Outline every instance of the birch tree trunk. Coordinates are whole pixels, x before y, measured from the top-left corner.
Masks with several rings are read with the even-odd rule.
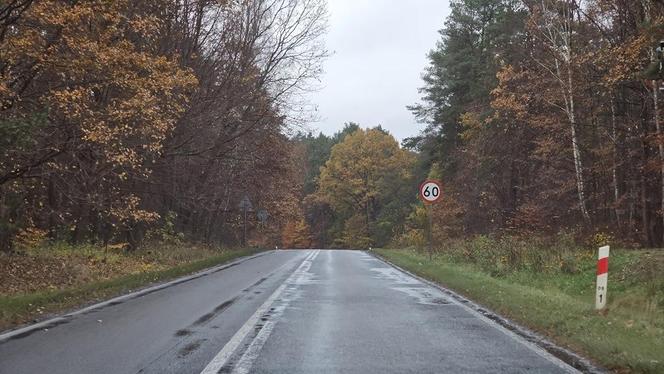
[[[579,208],[585,222],[589,223],[591,219],[587,206],[587,201],[582,157],[578,132],[574,93],[573,61],[572,46],[573,24],[574,20],[573,1],[566,1],[562,4],[563,8],[554,7],[551,11],[546,0],[542,0],[542,10],[544,17],[544,39],[549,45],[554,55],[554,68],[547,68],[554,76],[561,86],[563,99],[565,104],[564,110],[570,124],[572,148]],[[539,64],[546,65],[545,61]]]
[[[662,144],[662,133],[661,126],[659,118],[659,110],[658,99],[659,81],[653,81],[653,114],[657,138],[658,146],[658,152],[660,164],[661,195],[660,197],[661,201],[660,206],[660,217],[662,220],[663,236],[664,234],[664,144]],[[661,239],[664,244],[664,237],[660,238]]]
[[[619,203],[620,199],[620,191],[618,177],[618,142],[617,127],[615,103],[614,95],[612,94],[610,99],[611,121],[611,135],[613,143],[612,156],[612,177],[615,212],[617,225],[621,227],[621,215]]]
[[[586,222],[590,222],[590,216],[587,208],[585,192],[585,182],[583,172],[583,166],[579,144],[579,140],[577,132],[577,124],[575,112],[575,105],[573,91],[573,82],[571,69],[571,65],[568,61],[567,73],[568,83],[568,93],[567,91],[569,106],[569,113],[568,115],[570,123],[572,140],[573,152],[578,194],[580,209],[584,219]]]
[[[664,243],[664,144],[662,144],[662,131],[659,116],[659,106],[658,102],[659,90],[659,80],[653,80],[652,83],[653,111],[653,117],[657,139],[658,147],[658,153],[660,164],[660,180],[661,186],[660,201],[660,210],[659,214],[662,221],[662,233],[663,237],[659,239]],[[644,9],[644,19],[648,24],[651,20],[651,0],[642,0],[642,5]],[[652,48],[649,52],[652,60],[654,61],[656,57]],[[662,67],[660,61],[660,71]]]

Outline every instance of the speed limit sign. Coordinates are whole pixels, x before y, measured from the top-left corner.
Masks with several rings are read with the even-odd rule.
[[[426,180],[420,184],[419,189],[419,196],[422,201],[426,204],[433,204],[438,202],[442,194],[442,185],[440,181],[434,180]]]

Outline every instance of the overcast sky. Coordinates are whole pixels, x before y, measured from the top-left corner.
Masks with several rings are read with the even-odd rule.
[[[326,37],[326,47],[333,54],[325,62],[321,90],[311,95],[311,102],[318,106],[319,121],[311,125],[312,130],[331,134],[342,128],[345,122],[357,122],[363,127],[372,127],[380,124],[399,140],[417,134],[424,126],[416,122],[406,106],[417,102],[420,98],[417,90],[422,84],[420,76],[427,63],[426,55],[434,46],[439,37],[438,33],[449,11],[448,0],[328,0],[329,20],[329,31]]]

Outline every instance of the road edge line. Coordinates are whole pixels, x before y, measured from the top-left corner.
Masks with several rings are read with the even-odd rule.
[[[371,251],[363,251],[380,261],[424,283],[437,289],[451,297],[461,306],[477,314],[490,324],[502,330],[524,340],[527,346],[533,345],[574,369],[578,370],[584,373],[599,374],[607,373],[608,371],[596,365],[589,360],[570,350],[554,343],[541,334],[537,333],[532,330],[496,313],[490,309],[481,305],[442,285],[418,275],[397,265],[380,255]]]
[[[143,296],[147,294],[196,279],[225,269],[239,264],[246,261],[276,252],[274,250],[270,250],[251,255],[241,257],[230,262],[218,265],[205,269],[196,272],[164,283],[160,283],[155,285],[125,294],[69,312],[29,325],[0,333],[0,344],[4,343],[19,335],[28,333],[55,325],[67,320],[72,317],[86,313],[90,311],[102,308],[118,302],[122,302]]]

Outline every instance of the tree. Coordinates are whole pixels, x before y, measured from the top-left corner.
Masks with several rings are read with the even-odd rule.
[[[10,248],[12,234],[28,224],[47,229],[52,240],[127,241],[136,247],[145,233],[173,212],[175,229],[192,241],[236,243],[237,202],[245,193],[271,213],[269,233],[277,230],[299,212],[299,181],[293,156],[298,153],[285,134],[309,116],[301,95],[311,89],[326,53],[321,41],[326,25],[326,9],[323,1],[286,0],[209,1],[205,0],[109,1],[84,1],[45,0],[3,2],[0,6],[0,205],[0,247]]]
[[[434,49],[429,54],[429,65],[423,73],[424,86],[420,90],[423,102],[409,107],[417,119],[428,124],[423,137],[419,137],[419,147],[423,152],[430,153],[444,171],[446,177],[454,174],[456,167],[453,155],[455,151],[461,144],[460,134],[462,130],[460,120],[462,114],[467,111],[476,111],[483,117],[489,114],[490,93],[496,83],[496,73],[501,63],[508,62],[515,57],[512,52],[519,39],[519,28],[523,23],[524,14],[517,1],[507,0],[457,0],[450,3],[451,13],[445,23],[445,27],[439,31],[441,38]]]
[[[148,172],[148,166],[161,152],[166,138],[185,109],[189,92],[197,82],[190,72],[179,67],[176,61],[158,53],[154,36],[160,25],[152,15],[132,10],[128,1],[107,2],[103,1],[71,2],[51,0],[22,5],[11,13],[12,24],[0,41],[3,52],[0,63],[0,135],[8,141],[0,151],[0,187],[8,194],[21,194],[28,190],[39,203],[37,218],[50,217],[49,226],[57,224],[53,212],[74,215],[73,241],[81,228],[100,216],[112,223],[122,224],[132,221],[148,221],[156,218],[153,213],[140,208],[140,197],[126,191],[129,177],[143,178]],[[60,192],[66,196],[65,201],[57,202],[52,195]],[[24,190],[18,186],[22,183],[32,187]]]
[[[290,248],[305,249],[311,247],[311,236],[309,228],[304,219],[299,219],[301,220],[288,222],[284,228],[282,234],[282,244],[283,248]]]
[[[533,54],[532,58],[546,71],[550,73],[553,79],[553,83],[560,91],[562,105],[552,101],[555,106],[564,112],[569,122],[578,198],[580,211],[585,221],[589,222],[591,218],[587,205],[586,181],[584,175],[584,165],[582,160],[580,138],[578,134],[578,120],[575,89],[577,85],[574,69],[578,64],[575,37],[580,19],[580,5],[576,0],[554,1],[544,0],[539,6],[531,7],[531,23],[537,42],[545,47],[541,54]]]
[[[408,202],[414,196],[411,169],[415,160],[412,154],[400,148],[395,139],[390,135],[378,129],[359,129],[345,137],[343,141],[333,147],[330,158],[321,169],[321,174],[317,194],[320,199],[328,203],[340,219],[342,236],[341,244],[350,247],[385,244],[391,237],[392,229],[403,222],[407,213]]]
[[[451,13],[440,33],[441,39],[429,55],[429,65],[423,75],[424,86],[419,90],[423,95],[421,103],[410,108],[418,119],[427,123],[427,128],[421,135],[406,142],[409,147],[419,150],[420,177],[424,177],[432,169],[440,169],[442,179],[463,206],[465,227],[471,232],[484,232],[492,229],[497,223],[506,221],[515,208],[508,205],[505,183],[511,182],[508,175],[516,175],[516,164],[499,164],[510,154],[501,154],[504,144],[496,142],[496,138],[513,139],[499,128],[485,123],[493,114],[491,91],[498,85],[497,74],[504,65],[523,59],[524,29],[527,16],[525,9],[518,1],[493,0],[489,1],[466,0],[451,2]],[[506,199],[503,207],[495,205],[498,198]]]
[[[653,50],[664,31],[664,5],[657,1],[570,0],[477,1],[465,0],[452,2],[452,12],[441,32],[442,39],[430,56],[430,67],[425,71],[422,103],[412,108],[416,116],[428,123],[427,129],[417,137],[406,140],[405,145],[419,151],[420,171],[441,168],[441,176],[464,216],[463,227],[465,233],[505,231],[548,233],[570,229],[584,236],[600,230],[614,231],[627,240],[650,246],[660,245],[664,234],[664,187],[663,148],[658,82],[652,82]]]

